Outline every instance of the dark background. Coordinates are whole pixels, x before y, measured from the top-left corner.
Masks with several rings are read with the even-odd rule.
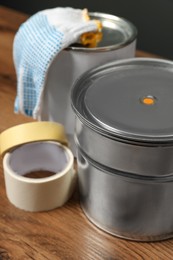
[[[17,0],[13,1],[5,0],[0,0],[1,4],[27,13],[32,14],[40,10],[49,8],[58,7],[64,7],[68,6],[76,8],[87,8],[91,12],[97,11],[100,12],[107,13],[126,18],[136,25],[138,32],[137,47],[138,49],[153,53],[169,59],[173,59],[173,0],[106,0],[96,1],[92,0],[85,1],[81,0],[80,1],[70,0],[45,0],[25,1]]]

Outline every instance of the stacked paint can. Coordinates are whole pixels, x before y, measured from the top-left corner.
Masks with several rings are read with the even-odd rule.
[[[154,241],[166,239],[173,236],[173,209],[172,205],[173,187],[173,89],[172,85],[173,79],[173,62],[159,59],[133,58],[109,63],[91,70],[84,74],[76,81],[72,90],[72,106],[76,115],[76,126],[75,139],[78,151],[78,170],[80,197],[81,205],[88,218],[100,228],[114,235],[134,240],[145,241]]]

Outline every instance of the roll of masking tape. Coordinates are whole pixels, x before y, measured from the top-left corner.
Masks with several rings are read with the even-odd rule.
[[[3,164],[7,197],[12,204],[21,209],[28,211],[45,211],[60,207],[69,199],[74,189],[76,176],[73,167],[73,154],[67,147],[57,142],[45,141],[43,142],[35,142],[23,145],[17,148],[10,153],[6,153],[3,159]],[[39,171],[40,173],[48,171],[54,174],[50,176],[41,178],[30,178],[28,173],[35,173]]]
[[[43,122],[35,122],[27,123],[15,126],[8,129],[2,132],[0,136],[0,152],[3,157],[6,152],[10,151],[20,145],[32,142],[41,141],[49,141],[47,140],[55,141],[59,142],[65,145],[67,145],[67,141],[64,128],[62,125],[54,122],[47,122],[41,121]]]

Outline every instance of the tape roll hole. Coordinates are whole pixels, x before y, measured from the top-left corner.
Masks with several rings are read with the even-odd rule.
[[[9,166],[15,174],[29,178],[35,178],[33,179],[49,177],[53,175],[57,174],[63,171],[67,166],[69,161],[69,157],[66,151],[62,145],[54,142],[33,142],[35,143],[26,144],[21,146],[14,150],[11,154],[9,162]]]

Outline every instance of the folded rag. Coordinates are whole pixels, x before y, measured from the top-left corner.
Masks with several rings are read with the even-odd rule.
[[[77,42],[83,33],[97,30],[97,25],[94,21],[86,19],[86,9],[82,10],[69,7],[63,8],[59,7],[57,8],[44,10],[39,12],[32,16],[24,23],[20,27],[14,38],[13,51],[13,56],[17,77],[17,94],[15,102],[15,112],[19,112],[37,119],[39,117],[42,105],[42,98],[47,71],[56,55],[57,56],[59,52],[73,43]]]

